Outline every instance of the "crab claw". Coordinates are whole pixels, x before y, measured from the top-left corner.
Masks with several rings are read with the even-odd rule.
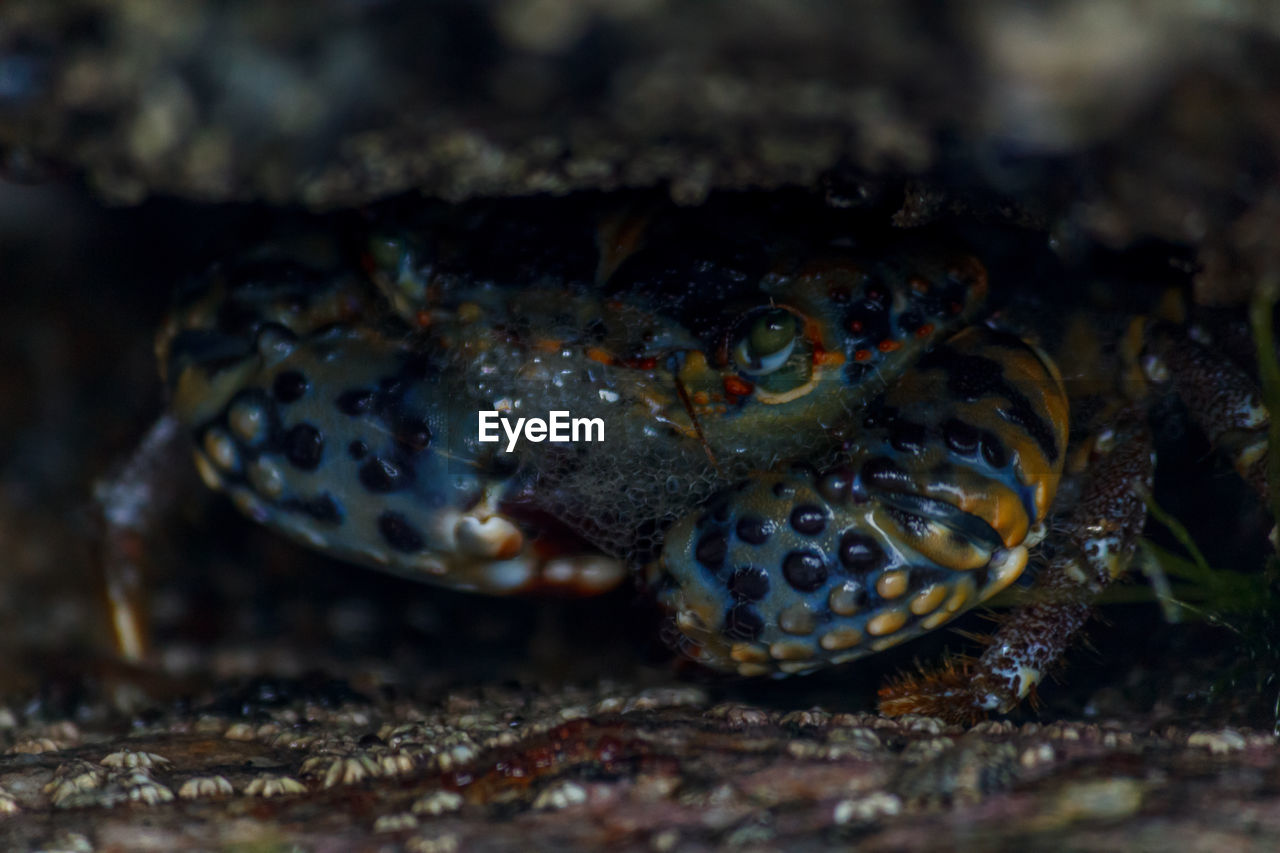
[[[678,632],[681,650],[702,663],[746,675],[806,672],[880,651],[940,626],[1011,584],[1024,571],[1030,547],[1044,535],[1042,522],[1055,493],[1065,456],[1066,398],[1056,371],[1046,357],[1019,339],[976,328],[959,334],[926,356],[917,370],[881,399],[874,422],[843,463],[823,472],[800,470],[759,474],[740,483],[671,527],[651,576]]]

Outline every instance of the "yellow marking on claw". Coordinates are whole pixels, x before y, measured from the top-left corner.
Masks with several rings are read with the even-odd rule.
[[[863,637],[861,632],[855,628],[849,627],[838,627],[824,634],[819,641],[820,646],[826,651],[837,651],[852,647],[862,642]]]
[[[816,616],[805,602],[797,602],[784,609],[779,615],[778,622],[779,626],[784,632],[795,635],[807,635],[813,632],[816,625]]]
[[[777,664],[777,668],[782,672],[788,674],[798,674],[810,672],[817,668],[820,665],[810,661],[784,661]]]
[[[1020,577],[1028,561],[1028,551],[1024,548],[1017,548],[1009,551],[1001,563],[993,565],[994,574],[983,589],[978,593],[978,600],[984,601],[1007,587]]]
[[[850,616],[858,611],[857,602],[858,586],[850,581],[832,589],[828,596],[828,603],[834,613],[841,616]]]
[[[870,619],[867,624],[867,632],[874,636],[882,636],[895,633],[903,627],[908,619],[906,613],[900,610],[894,610],[880,613]]]
[[[765,650],[755,645],[741,642],[739,643],[734,643],[730,650],[730,657],[735,661],[742,663],[762,663],[767,662],[770,658],[769,653]]]
[[[921,624],[925,630],[933,630],[953,618],[955,614],[944,609],[937,610],[921,620]]]
[[[936,584],[923,590],[912,598],[909,607],[912,613],[919,617],[932,612],[940,606],[948,594],[947,586],[940,584]]]
[[[959,586],[953,593],[944,606],[947,613],[954,615],[964,607],[969,597],[969,589],[965,586]]]
[[[1042,477],[1036,484],[1033,498],[1036,508],[1036,519],[1037,523],[1043,520],[1047,514],[1056,491],[1057,478]]]
[[[182,421],[189,423],[201,423],[214,418],[241,389],[249,385],[249,378],[257,368],[256,359],[246,358],[234,366],[212,373],[206,370],[191,368],[182,371],[178,378],[170,406]]]
[[[807,660],[813,656],[813,651],[807,644],[787,641],[780,641],[772,644],[769,649],[770,656],[777,660],[795,661]]]
[[[1012,547],[1024,541],[1031,523],[1021,498],[1008,486],[976,471],[958,468],[945,477],[936,477],[926,472],[916,476],[918,494],[949,504],[966,513],[977,516],[987,522],[997,533],[1006,547]],[[957,570],[969,570],[983,567],[989,559],[989,552],[966,540],[960,542],[949,535],[946,527],[935,525],[941,537],[930,537],[933,541],[920,543],[931,550],[921,553],[939,564]],[[913,538],[904,530],[908,542]],[[922,547],[913,541],[913,547]]]
[[[876,526],[883,530],[891,532],[893,539],[907,544],[924,558],[938,565],[958,571],[976,570],[988,564],[990,557],[990,551],[979,546],[969,539],[958,536],[951,530],[938,522],[928,522],[924,527],[925,532],[922,536],[914,530],[900,523],[891,515],[880,507],[872,511]]]
[[[221,475],[215,467],[203,453],[197,450],[193,454],[195,465],[200,478],[207,488],[219,492],[222,488],[222,480]]]
[[[883,573],[876,583],[877,593],[882,597],[888,599],[898,598],[907,591],[909,579],[906,571],[896,570]]]
[[[234,442],[227,436],[216,428],[208,430],[205,434],[203,444],[205,452],[218,468],[229,471],[234,469],[238,462],[238,456]]]
[[[895,633],[890,635],[878,638],[870,643],[869,647],[872,652],[877,653],[912,639],[914,635],[899,633]]]

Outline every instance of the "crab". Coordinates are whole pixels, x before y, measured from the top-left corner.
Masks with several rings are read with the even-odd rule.
[[[375,219],[356,251],[333,238],[272,246],[216,268],[184,290],[156,345],[172,411],[150,440],[190,435],[200,476],[248,516],[326,554],[448,587],[495,595],[543,591],[595,595],[636,577],[663,605],[665,637],[686,656],[706,666],[747,676],[799,674],[852,661],[934,630],[1020,580],[1030,562],[1042,563],[1022,603],[1003,617],[984,653],[899,679],[881,690],[881,709],[961,718],[1012,709],[1032,691],[1088,618],[1093,597],[1125,569],[1144,523],[1154,460],[1142,402],[1153,382],[1172,382],[1192,400],[1213,440],[1231,452],[1243,476],[1265,494],[1266,411],[1246,373],[1167,322],[1138,321],[1099,357],[1054,343],[1079,336],[1035,329],[1008,303],[993,321],[986,267],[968,250],[934,234],[887,234],[830,211],[760,210],[728,200],[709,212],[637,203],[602,213],[593,204],[565,205],[550,219],[535,206],[432,207],[412,218]],[[117,625],[139,633],[125,604],[132,574],[116,572]],[[1101,359],[1121,378],[1101,390],[1080,378]],[[137,518],[123,511],[116,527],[132,530]]]

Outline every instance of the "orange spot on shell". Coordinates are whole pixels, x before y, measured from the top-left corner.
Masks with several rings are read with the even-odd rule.
[[[902,346],[901,342],[896,340],[886,339],[878,343],[877,347],[881,352],[886,353],[892,352],[897,350]]]
[[[754,390],[754,386],[750,383],[736,376],[724,377],[723,383],[726,394],[732,398],[738,398],[750,395]]]
[[[915,337],[922,339],[929,337],[934,331],[936,327],[932,324],[924,324],[915,331]]]
[[[855,352],[854,357],[855,361],[861,362],[868,361],[872,356],[871,350],[861,349]]]
[[[815,346],[813,357],[813,364],[816,366],[838,366],[844,362],[844,358],[843,354],[839,352],[829,351],[824,348]]]
[[[587,348],[587,357],[602,364],[614,364],[614,357],[606,351],[595,347]]]

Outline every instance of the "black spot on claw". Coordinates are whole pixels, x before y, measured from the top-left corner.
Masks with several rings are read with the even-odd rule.
[[[981,438],[981,451],[983,459],[990,465],[997,468],[1004,467],[1008,461],[1008,453],[1003,443],[998,436],[990,432],[984,432]]]
[[[406,471],[391,461],[378,457],[372,457],[360,467],[358,474],[360,481],[369,491],[377,493],[387,493],[395,491],[408,485],[410,478]]]
[[[369,447],[364,441],[358,440],[353,440],[348,446],[348,452],[351,457],[356,460],[362,459],[369,453]]]
[[[764,620],[753,606],[746,603],[737,603],[726,612],[723,632],[729,639],[746,640],[754,640],[761,634],[764,628]]]
[[[742,516],[736,526],[736,531],[739,538],[746,543],[754,545],[762,545],[767,542],[774,529],[773,521],[754,516]]]
[[[815,535],[822,532],[825,528],[827,523],[827,514],[822,508],[811,504],[806,504],[795,507],[790,516],[790,524],[797,532],[806,535]]]
[[[844,499],[852,481],[852,473],[846,469],[837,468],[822,475],[818,481],[817,488],[820,494],[829,501],[839,501]]]
[[[951,347],[944,345],[933,349],[919,360],[918,367],[923,370],[942,369],[947,377],[948,392],[953,397],[966,402],[975,402],[987,395],[999,395],[1010,387],[1003,375],[1003,364],[985,356],[962,353]]]
[[[374,399],[374,392],[363,389],[353,389],[343,392],[335,401],[335,406],[340,412],[349,416],[356,416],[369,411],[372,407]]]
[[[340,522],[341,514],[339,506],[333,498],[326,494],[313,498],[308,502],[307,511],[312,517],[321,522],[332,523]]]
[[[814,592],[826,582],[828,575],[827,569],[821,556],[814,551],[794,551],[786,556],[783,566],[783,573],[790,586],[801,592]]]
[[[314,470],[319,464],[323,456],[324,442],[320,431],[310,424],[300,423],[289,429],[284,438],[284,453],[289,462],[296,467],[303,470]]]
[[[885,562],[885,554],[879,543],[872,537],[853,531],[846,531],[840,540],[838,554],[842,565],[851,572],[864,573],[879,568]]]
[[[378,520],[379,531],[389,546],[398,551],[409,553],[420,551],[424,547],[425,541],[421,533],[400,513],[387,511],[381,514]]]
[[[297,499],[280,503],[283,508],[306,514],[318,522],[326,524],[337,524],[341,519],[341,511],[335,500],[329,495],[323,494],[316,497],[307,499]]]
[[[889,439],[892,446],[900,452],[917,454],[923,452],[926,442],[926,430],[923,425],[907,421],[897,420],[891,426],[889,430]]]
[[[397,424],[395,435],[395,441],[400,448],[411,453],[417,453],[426,449],[429,445],[432,437],[432,433],[427,422],[419,420],[407,420]]]
[[[740,600],[757,601],[764,598],[769,592],[769,580],[767,575],[762,569],[750,567],[737,569],[728,580],[727,587],[735,599]]]
[[[297,371],[286,371],[277,375],[273,383],[272,392],[276,399],[282,403],[293,403],[302,397],[308,389],[309,385],[304,375]]]
[[[948,393],[960,400],[973,403],[985,396],[1001,400],[998,412],[1002,418],[1027,432],[1051,461],[1056,460],[1060,451],[1051,425],[1040,415],[1027,397],[1005,378],[1003,364],[985,356],[963,354],[944,346],[930,351],[917,364],[922,369],[941,368],[947,374]],[[1027,344],[1014,336],[988,333],[993,342],[1005,347],[1027,350]]]
[[[725,537],[722,533],[715,532],[704,535],[695,546],[695,557],[701,564],[710,569],[715,570],[722,566],[727,552],[727,542]]]
[[[977,428],[957,419],[951,419],[943,426],[943,434],[946,444],[953,452],[965,456],[971,456],[977,452],[980,440],[980,433]]]

